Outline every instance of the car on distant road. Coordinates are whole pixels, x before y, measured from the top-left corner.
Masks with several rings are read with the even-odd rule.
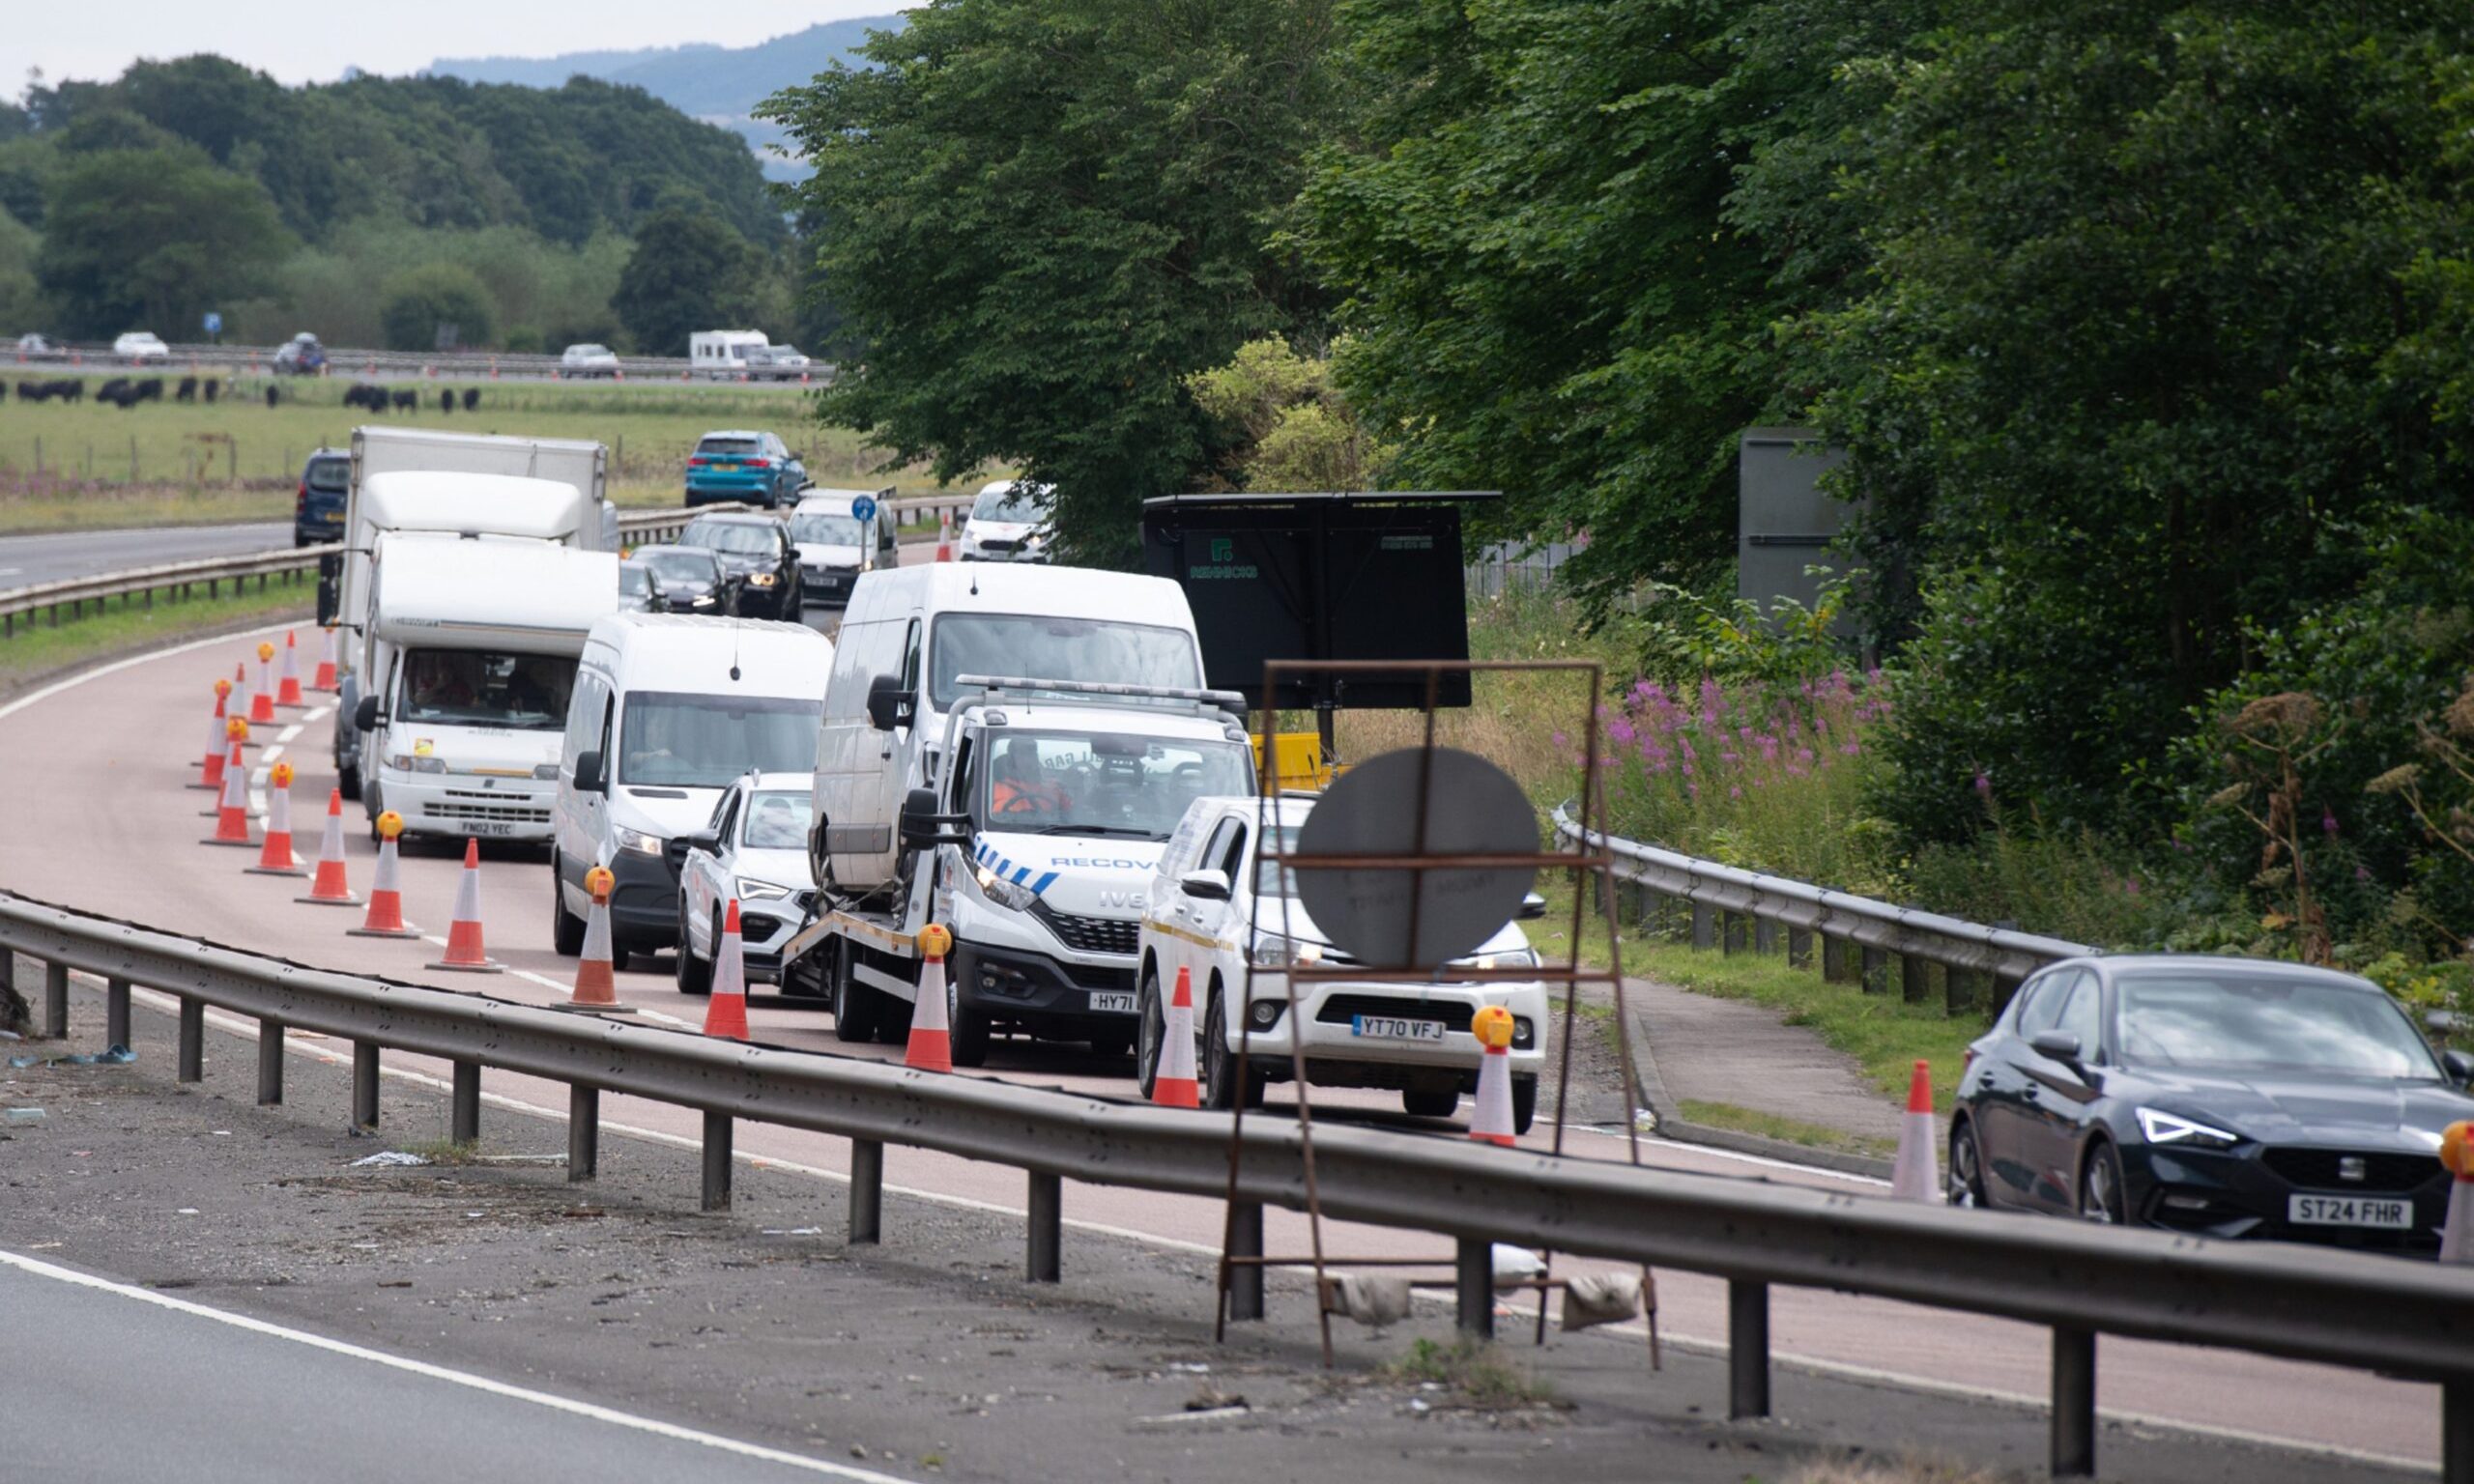
[[[316,334],[302,330],[276,350],[272,359],[273,369],[279,374],[316,375],[327,365],[327,356]]]
[[[715,502],[744,502],[777,509],[793,503],[809,480],[803,465],[774,433],[753,430],[718,430],[703,436],[687,460],[684,477],[684,503],[689,507]]]
[[[702,614],[721,614],[728,607],[728,584],[716,555],[708,549],[671,545],[649,545],[637,548],[622,566],[622,598],[624,594],[625,567],[640,567],[648,575],[646,611]]]
[[[169,348],[156,333],[142,331],[130,331],[119,335],[113,342],[111,354],[115,358],[135,361],[155,359],[168,359]]]
[[[2370,981],[2324,968],[2233,957],[2156,955],[2063,960],[2033,975],[1968,1053],[1948,1132],[1948,1190],[1953,1203],[2070,1215],[2104,1224],[2140,1225],[2223,1239],[2257,1238],[2391,1251],[2434,1252],[2445,1221],[2451,1180],[2436,1155],[2446,1126],[2474,1116],[2474,1057],[2434,1051],[2391,995]]]
[[[712,513],[694,518],[677,539],[678,546],[706,549],[716,556],[729,588],[726,609],[736,615],[797,620],[801,612],[798,557],[783,523],[772,516],[754,513]]]
[[[617,377],[620,369],[618,357],[607,347],[593,342],[568,345],[561,354],[560,370],[564,377]]]
[[[351,459],[348,450],[320,447],[309,454],[299,480],[293,526],[296,548],[340,541],[343,537],[351,477]]]
[[[1516,921],[1505,923],[1472,954],[1421,984],[1319,979],[1291,987],[1284,970],[1294,965],[1340,966],[1355,962],[1328,939],[1294,895],[1294,871],[1282,871],[1276,857],[1291,854],[1315,800],[1306,797],[1205,796],[1189,803],[1148,882],[1137,938],[1137,1082],[1147,1099],[1157,1076],[1167,1001],[1181,970],[1190,977],[1203,1101],[1217,1110],[1260,1103],[1265,1081],[1290,1078],[1293,1046],[1301,1042],[1311,1084],[1395,1089],[1413,1117],[1451,1117],[1464,1093],[1474,1093],[1482,1050],[1471,1030],[1478,1009],[1500,1005],[1515,1017],[1509,1070],[1514,1129],[1526,1133],[1535,1116],[1550,1002],[1543,982],[1454,982],[1454,965],[1485,971],[1536,967],[1540,960]],[[1236,1063],[1242,1038],[1247,1043],[1250,1087],[1238,1088]],[[1261,860],[1259,830],[1275,835],[1274,861]],[[1542,915],[1543,899],[1530,895],[1520,916]]]
[[[812,364],[811,358],[791,345],[769,345],[762,348],[750,348],[744,354],[746,372],[751,380],[796,380],[810,371]]]
[[[899,565],[895,514],[890,505],[891,491],[822,490],[812,487],[803,492],[788,523],[799,562],[803,601],[823,606],[845,606],[861,572]],[[875,514],[864,523],[853,515],[854,502],[864,499],[876,504]]]
[[[812,820],[813,775],[796,773],[749,773],[725,789],[706,827],[666,842],[680,876],[676,984],[684,994],[709,993],[715,949],[726,922],[726,903],[734,899],[740,904],[743,961],[750,982],[773,982],[780,977],[781,950],[804,920],[801,899],[808,889],[807,837]]]
[[[19,334],[15,339],[14,348],[20,358],[49,358],[65,354],[64,349],[37,331]]]
[[[1009,478],[989,483],[980,492],[960,534],[956,556],[964,561],[1048,561],[1047,529],[1053,487]]]

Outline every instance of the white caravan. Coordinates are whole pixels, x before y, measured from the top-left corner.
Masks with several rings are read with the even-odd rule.
[[[751,369],[750,352],[760,352],[768,348],[767,336],[760,330],[715,330],[691,332],[689,346],[691,368],[693,375],[714,378],[736,378]]]

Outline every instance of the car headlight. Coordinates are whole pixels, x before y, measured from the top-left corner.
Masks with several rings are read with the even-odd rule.
[[[1028,911],[1037,897],[1025,886],[1005,879],[983,866],[974,869],[974,878],[983,895],[998,905],[1017,911]]]
[[[785,899],[791,895],[792,888],[754,878],[739,877],[734,880],[736,894],[740,899],[750,900],[768,900]]]
[[[2244,1141],[2239,1134],[2155,1108],[2139,1107],[2136,1117],[2143,1137],[2150,1145],[2219,1149],[2229,1149]]]
[[[1276,935],[1267,934],[1255,940],[1250,956],[1254,966],[1265,968],[1283,968],[1293,966],[1311,966],[1320,962],[1324,955],[1323,945],[1308,940],[1295,940]]]
[[[776,579],[776,575],[769,572],[750,574],[747,581],[757,587],[768,587],[774,585]]]
[[[445,759],[432,756],[408,755],[393,755],[387,759],[387,766],[397,771],[441,774],[446,771]]]
[[[694,608],[709,608],[715,605],[716,599],[712,594],[707,593],[698,595],[689,600],[689,607]]]
[[[1535,949],[1521,949],[1478,955],[1455,961],[1452,966],[1485,971],[1503,969],[1538,967],[1541,961]]]
[[[559,763],[544,763],[535,766],[532,775],[536,781],[555,782],[560,776]]]
[[[657,836],[621,827],[614,827],[614,834],[621,849],[650,856],[660,856],[664,849],[664,841]]]

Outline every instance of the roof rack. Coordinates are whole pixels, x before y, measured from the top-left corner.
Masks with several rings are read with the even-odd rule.
[[[1073,681],[1031,677],[966,674],[956,677],[956,685],[963,690],[976,690],[992,700],[1003,693],[1028,694],[1045,693],[1099,702],[1140,702],[1180,701],[1198,708],[1209,706],[1241,718],[1245,713],[1246,701],[1239,692],[1181,687],[1149,686],[1127,683]]]

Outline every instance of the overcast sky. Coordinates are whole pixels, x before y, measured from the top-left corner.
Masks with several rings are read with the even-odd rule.
[[[46,78],[109,79],[140,57],[164,59],[205,51],[226,56],[290,83],[335,80],[349,66],[388,75],[417,71],[439,56],[550,56],[574,51],[676,45],[696,41],[739,47],[821,21],[890,13],[907,7],[906,0],[727,0],[692,6],[676,0],[120,0],[100,6],[31,0],[0,0],[0,96],[16,97],[29,68],[41,67]]]

